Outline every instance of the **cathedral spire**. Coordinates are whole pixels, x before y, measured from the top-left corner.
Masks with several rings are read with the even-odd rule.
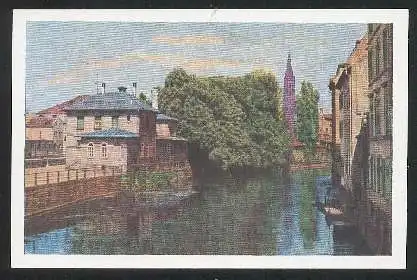
[[[287,72],[291,71],[292,73],[291,58],[290,52],[288,53],[287,66]]]

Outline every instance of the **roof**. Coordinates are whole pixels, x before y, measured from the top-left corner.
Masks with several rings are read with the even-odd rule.
[[[36,116],[27,120],[26,125],[27,128],[49,128],[53,127],[54,121],[52,118],[44,117],[40,116]]]
[[[164,114],[158,113],[156,117],[157,120],[172,120],[177,121],[178,119],[165,115]]]
[[[38,114],[49,114],[53,115],[64,114],[65,112],[64,108],[71,105],[74,103],[84,99],[88,97],[88,95],[78,95],[78,96],[62,103],[58,104],[54,106],[43,110],[37,113]]]
[[[79,136],[86,138],[136,138],[139,136],[138,135],[132,132],[116,128],[112,128],[104,130],[99,130],[82,134],[78,135]]]
[[[65,110],[69,111],[74,110],[137,110],[158,111],[147,104],[141,102],[136,96],[125,93],[116,92],[118,93],[108,93],[92,95],[88,95],[85,99],[80,100],[66,107]]]

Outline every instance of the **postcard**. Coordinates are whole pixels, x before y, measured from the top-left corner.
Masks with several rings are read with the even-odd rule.
[[[89,268],[376,268],[381,269],[406,268],[407,200],[406,164],[407,130],[407,56],[408,10],[34,10],[15,10],[13,14],[13,45],[12,214],[12,267]]]

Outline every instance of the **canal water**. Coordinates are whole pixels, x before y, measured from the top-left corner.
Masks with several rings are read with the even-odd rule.
[[[25,254],[32,254],[169,254],[182,255],[186,254],[225,255],[366,255],[370,253],[360,236],[353,230],[336,230],[332,225],[328,225],[324,215],[313,205],[319,201],[323,202],[330,183],[330,171],[309,170],[293,172],[285,179],[270,175],[246,179],[219,176],[203,184],[200,192],[182,200],[171,200],[139,205],[117,198],[111,197],[63,209],[55,213],[31,219],[25,222]]]

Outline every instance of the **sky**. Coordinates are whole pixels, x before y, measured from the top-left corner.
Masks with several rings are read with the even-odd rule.
[[[338,64],[345,62],[355,46],[356,41],[364,36],[367,28],[366,24],[298,24],[268,23],[165,23],[121,22],[27,22],[26,49],[26,111],[35,112],[68,100],[80,94],[96,94],[96,82],[106,83],[106,91],[116,91],[119,86],[131,87],[133,82],[137,82],[138,90],[149,91],[154,87],[163,85],[166,75],[176,67],[183,67],[187,72],[202,76],[219,75],[243,75],[255,69],[264,69],[273,71],[276,75],[279,86],[283,88],[283,81],[288,53],[291,54],[293,69],[296,81],[296,93],[300,88],[301,80],[310,81],[320,94],[320,106],[329,112],[331,108],[331,95],[328,88],[329,78],[335,74]]]

